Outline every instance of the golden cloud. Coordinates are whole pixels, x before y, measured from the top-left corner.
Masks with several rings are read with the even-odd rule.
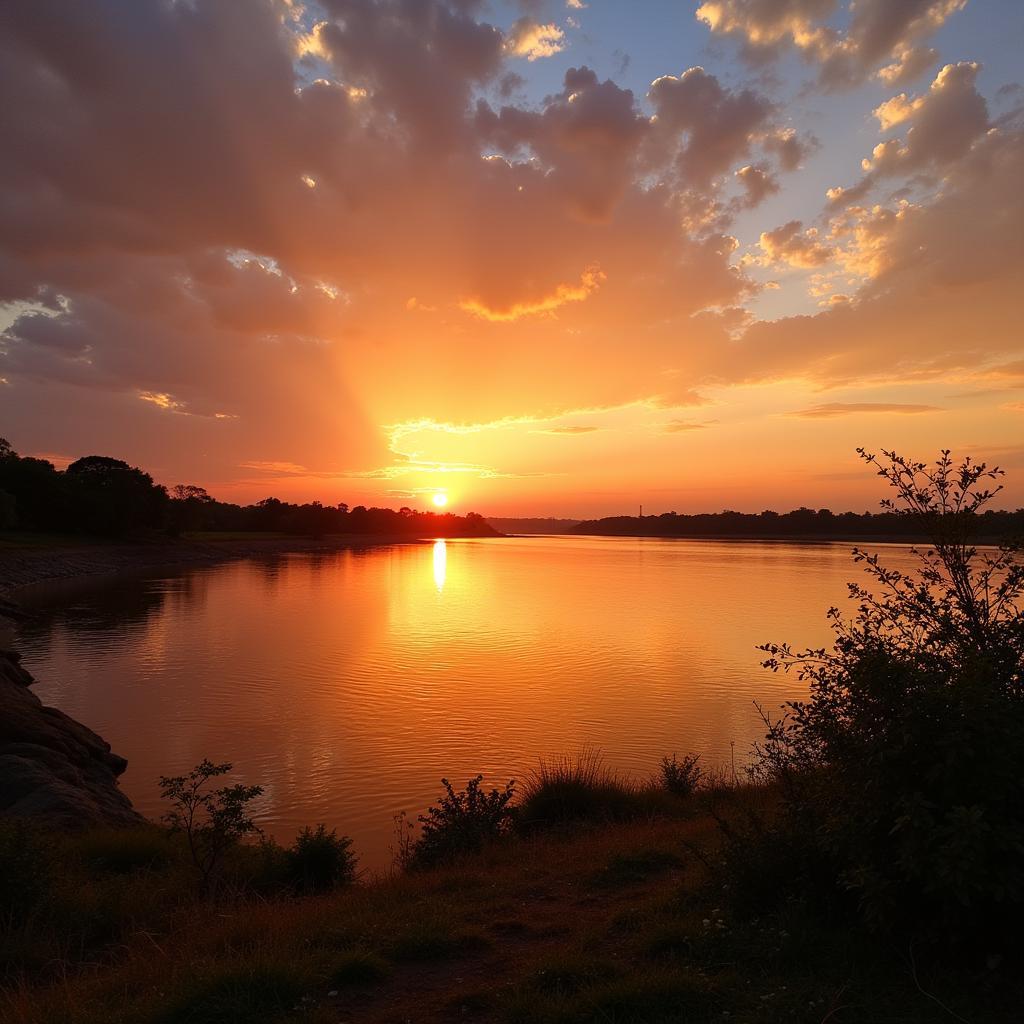
[[[568,303],[582,302],[605,281],[606,276],[598,266],[591,266],[584,271],[578,284],[560,283],[553,292],[537,299],[520,301],[504,307],[489,306],[481,300],[473,298],[464,299],[459,302],[459,309],[491,322],[507,323],[513,322],[527,316],[552,313],[560,307]]]
[[[531,18],[524,17],[517,20],[510,29],[504,43],[505,51],[512,55],[525,58],[530,62],[555,55],[565,48],[564,31],[553,23],[542,24]]]

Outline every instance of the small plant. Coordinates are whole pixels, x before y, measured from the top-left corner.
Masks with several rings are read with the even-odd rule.
[[[160,795],[171,802],[171,809],[163,818],[171,830],[185,835],[192,861],[200,877],[200,890],[205,893],[210,890],[227,851],[246,836],[261,832],[249,815],[248,804],[264,792],[262,787],[237,784],[211,790],[212,781],[231,772],[233,765],[228,762],[217,764],[205,759],[186,775],[159,778]]]
[[[700,754],[687,754],[680,761],[675,753],[670,757],[666,756],[661,759],[660,769],[662,786],[670,793],[678,797],[690,797],[695,791],[703,776],[703,769],[699,766]]]
[[[447,779],[441,780],[446,792],[438,805],[430,807],[426,814],[418,817],[421,828],[419,837],[406,848],[405,866],[417,868],[431,867],[466,853],[477,852],[487,843],[506,835],[510,830],[513,818],[513,812],[510,804],[515,794],[515,783],[512,779],[501,789],[494,788],[488,792],[481,789],[482,774],[468,781],[465,791],[456,792]]]
[[[294,844],[287,852],[288,873],[291,881],[302,892],[323,892],[351,884],[355,879],[356,858],[350,849],[353,840],[346,836],[338,837],[335,830],[328,831],[324,824],[318,824],[315,829],[306,826],[299,833]]]

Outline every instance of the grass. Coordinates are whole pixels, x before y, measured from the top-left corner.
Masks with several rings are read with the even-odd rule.
[[[328,985],[333,989],[371,985],[383,981],[391,972],[391,967],[387,960],[374,952],[363,949],[353,949],[341,955],[331,969],[328,978]]]
[[[511,838],[451,867],[400,875],[318,896],[299,898],[227,888],[215,901],[196,897],[180,845],[153,830],[46,837],[53,882],[46,896],[22,921],[0,926],[0,1019],[11,1024],[169,1024],[305,1022],[468,1021],[543,1024],[656,1024],[721,1021],[914,1024],[951,1019],[936,1001],[970,1022],[1015,1021],[1024,992],[1015,965],[942,967],[881,937],[859,934],[843,922],[817,918],[797,899],[768,900],[756,915],[740,915],[723,880],[707,872],[704,861],[714,864],[718,830],[713,819],[690,811]],[[236,879],[258,870],[258,851],[249,851],[233,867]]]
[[[581,753],[542,762],[523,782],[518,809],[519,828],[527,832],[583,823],[627,822],[658,817],[677,817],[689,810],[688,806],[654,782],[637,782],[607,768],[599,751],[586,750]]]

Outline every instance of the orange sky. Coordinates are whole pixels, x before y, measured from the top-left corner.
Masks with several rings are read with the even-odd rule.
[[[941,447],[997,462],[1010,470],[1003,506],[1024,504],[1024,203],[1024,88],[1015,81],[1024,16],[1016,1],[778,0],[636,5],[593,2],[478,3],[435,0],[197,0],[193,3],[42,0],[0,9],[0,345],[0,431],[20,451],[60,460],[95,452],[129,459],[166,483],[197,482],[226,500],[282,499],[416,506],[443,489],[457,512],[581,516],[634,511],[874,507],[879,490],[853,449],[889,447],[926,459]]]

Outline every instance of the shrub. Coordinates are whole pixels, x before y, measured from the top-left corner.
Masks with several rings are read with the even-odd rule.
[[[201,891],[207,892],[215,880],[225,854],[243,838],[261,832],[247,813],[249,803],[264,792],[262,787],[237,784],[213,790],[209,788],[212,780],[227,774],[233,769],[232,763],[215,764],[205,759],[185,776],[160,777],[159,782],[162,797],[171,801],[172,809],[163,818],[173,832],[180,832],[185,835],[191,859],[199,875]]]
[[[980,553],[969,540],[981,509],[997,491],[986,487],[1000,472],[966,460],[957,467],[945,451],[931,468],[886,451],[883,459],[859,452],[896,491],[897,499],[882,503],[891,512],[914,518],[933,540],[930,548],[915,552],[919,565],[913,573],[884,568],[878,556],[854,551],[879,593],[853,583],[850,588],[858,613],[847,623],[835,608],[829,612],[836,635],[833,648],[795,652],[787,645],[765,645],[767,668],[793,670],[810,685],[808,699],[788,704],[784,718],[770,726],[759,764],[765,777],[779,784],[789,827],[816,841],[823,857],[833,858],[840,882],[857,893],[866,920],[881,928],[929,931],[955,941],[975,939],[990,949],[1006,938],[1024,899],[1024,802],[1020,800],[1024,763],[1024,622],[1020,607],[1024,570],[1014,549]]]
[[[678,797],[689,797],[694,793],[703,775],[703,769],[699,766],[700,754],[687,754],[679,761],[675,753],[670,757],[663,757],[660,764],[661,784],[670,793]]]
[[[314,830],[308,827],[302,829],[286,856],[289,879],[295,887],[304,892],[322,892],[353,883],[355,878],[356,858],[350,849],[353,840],[346,836],[338,837],[334,829],[328,832],[324,824],[318,824]]]
[[[50,857],[37,832],[24,822],[13,821],[0,821],[0,923],[20,921],[41,901],[47,890],[51,872]]]
[[[481,789],[482,775],[469,780],[464,791],[456,792],[447,779],[441,779],[446,793],[438,805],[430,807],[426,814],[417,817],[421,827],[419,837],[398,852],[407,867],[418,868],[431,867],[466,853],[478,852],[485,844],[500,838],[509,832],[514,817],[510,804],[515,794],[515,782],[511,780],[500,790],[495,788],[487,792]]]

